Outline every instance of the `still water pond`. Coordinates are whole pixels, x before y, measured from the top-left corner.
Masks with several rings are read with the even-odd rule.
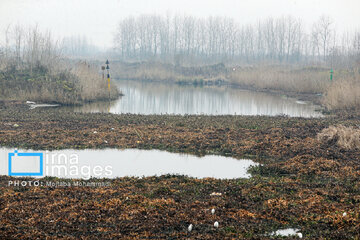
[[[183,86],[172,84],[150,83],[122,80],[116,80],[117,87],[124,93],[124,96],[111,103],[106,102],[89,104],[75,108],[75,111],[82,112],[101,112],[143,114],[182,114],[231,115],[265,115],[269,116],[282,115],[288,115],[292,117],[321,117],[322,115],[319,111],[319,107],[308,102],[304,102],[278,95],[273,94],[235,89],[228,86],[205,86],[201,87],[189,86]]]
[[[244,178],[250,177],[247,171],[249,167],[258,164],[250,160],[239,160],[229,157],[210,155],[199,157],[193,155],[172,153],[156,150],[150,150],[128,149],[124,150],[112,149],[105,149],[103,150],[71,150],[49,151],[35,151],[43,155],[43,176],[52,176],[64,178],[88,178],[92,177],[103,178],[112,178],[130,176],[142,177],[145,176],[157,176],[167,174],[179,174],[199,178],[211,177],[221,179]],[[14,153],[14,149],[0,148],[0,175],[8,175],[9,171],[9,154],[15,154],[11,157],[11,173],[38,173],[41,169],[40,156],[30,156],[34,151],[20,150],[16,153]]]

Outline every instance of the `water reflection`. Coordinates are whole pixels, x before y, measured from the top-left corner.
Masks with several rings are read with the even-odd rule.
[[[63,107],[63,109],[72,109],[77,112],[91,113],[95,113],[99,112],[104,113],[108,113],[112,112],[112,108],[113,110],[117,105],[117,104],[120,99],[113,101],[102,101],[85,104],[79,107]]]
[[[35,151],[43,154],[44,175],[65,178],[85,178],[96,177],[100,178],[105,177],[110,178],[130,176],[138,176],[136,177],[170,174],[179,174],[199,178],[211,177],[223,179],[240,178],[247,178],[251,176],[246,172],[249,167],[257,164],[250,160],[238,160],[233,158],[220,156],[210,155],[202,157],[198,157],[193,155],[172,153],[156,150],[147,150],[131,149],[121,150],[115,149],[93,150],[64,150],[48,152],[44,151]],[[17,159],[12,159],[12,172],[22,172],[35,171],[34,168],[38,168],[39,164],[34,164],[33,157],[20,157]],[[0,148],[0,175],[8,175],[8,153],[13,153],[14,149]],[[33,151],[18,150],[19,153],[28,153]]]
[[[117,85],[125,95],[110,106],[110,113],[117,113],[150,114],[196,114],[219,115],[266,115],[270,116],[281,115],[288,115],[292,117],[319,117],[323,115],[317,111],[318,107],[312,104],[277,95],[259,92],[247,91],[224,86],[220,87],[214,86],[206,86],[202,87],[171,85],[170,84],[150,83],[132,81],[118,80]],[[109,111],[109,103],[93,103],[81,107],[75,108],[75,111],[84,112],[105,112]]]

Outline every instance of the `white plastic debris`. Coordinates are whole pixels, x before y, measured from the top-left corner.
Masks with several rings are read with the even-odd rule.
[[[217,228],[219,227],[219,223],[216,221],[215,220],[214,227]]]
[[[215,209],[212,209],[211,212],[211,214],[215,214]]]
[[[99,132],[95,131],[92,133],[96,134]]]
[[[214,192],[209,195],[211,196],[222,196],[222,193]]]
[[[37,104],[35,102],[31,101],[26,101],[26,104]]]
[[[57,107],[61,105],[57,104],[30,104],[30,108],[29,109],[41,108],[48,107]]]
[[[295,236],[293,235],[300,237],[298,238],[302,238],[303,236],[299,229],[287,228],[289,229],[283,229],[275,231],[277,232],[273,232],[269,235],[276,236],[282,236],[286,237],[291,236]]]
[[[188,232],[191,232],[193,228],[193,225],[191,223],[188,227]]]
[[[14,127],[19,127],[19,125],[15,123],[13,126]]]
[[[347,216],[347,213],[345,211],[343,214],[343,217]]]

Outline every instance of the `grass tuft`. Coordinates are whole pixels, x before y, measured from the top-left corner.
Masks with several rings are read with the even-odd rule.
[[[350,127],[346,127],[342,125],[337,125],[339,126],[331,126],[322,130],[317,136],[318,140],[324,143],[336,143],[339,147],[350,150],[351,149],[360,149],[360,129],[358,128]]]

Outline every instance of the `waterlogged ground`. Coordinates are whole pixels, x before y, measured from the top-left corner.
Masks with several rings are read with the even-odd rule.
[[[318,142],[316,134],[330,125],[340,124],[355,126],[360,125],[360,119],[357,114],[314,119],[275,117],[220,116],[215,117],[197,116],[157,116],[94,114],[85,114],[49,109],[37,109],[29,110],[27,106],[1,105],[0,110],[0,146],[37,149],[88,148],[130,148],[157,149],[201,155],[210,154],[219,154],[236,158],[250,158],[262,164],[251,169],[252,178],[224,180],[210,178],[200,179],[171,175],[159,177],[135,178],[121,178],[109,180],[92,179],[87,182],[106,182],[110,184],[102,187],[62,187],[52,186],[34,187],[8,186],[10,181],[30,179],[16,179],[5,176],[0,177],[0,238],[66,238],[71,239],[114,238],[131,239],[158,238],[203,239],[250,238],[254,239],[275,238],[271,233],[288,228],[298,229],[304,239],[359,239],[360,219],[360,153],[358,149],[346,150],[336,145],[336,141]],[[79,180],[45,178],[44,182],[75,182]],[[190,234],[187,230],[189,224],[194,224]],[[219,221],[219,228],[212,227],[215,221]],[[213,216],[210,211],[213,207],[216,211]]]

